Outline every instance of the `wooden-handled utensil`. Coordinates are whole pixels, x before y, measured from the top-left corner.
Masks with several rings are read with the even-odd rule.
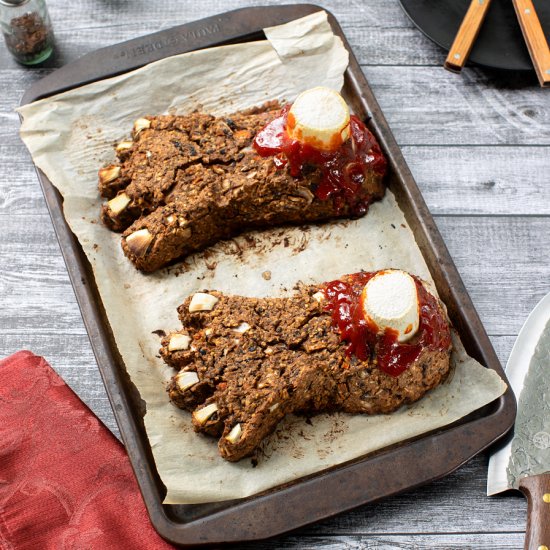
[[[518,406],[513,439],[490,457],[487,491],[490,496],[511,488],[519,489],[527,497],[528,507],[527,530],[524,550],[544,550],[550,548],[550,401],[548,397],[550,393],[550,292],[542,299],[529,316],[521,330],[510,355],[506,369],[507,376],[518,401]]]
[[[460,72],[466,61],[473,45],[476,39],[489,7],[491,0],[472,0],[470,5],[451,47],[443,67],[454,72]]]
[[[545,87],[550,86],[550,50],[538,17],[535,10],[532,0],[512,0],[527,46],[541,86]]]

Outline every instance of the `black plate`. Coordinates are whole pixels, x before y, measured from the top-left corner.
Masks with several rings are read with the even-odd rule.
[[[493,0],[469,57],[470,61],[486,67],[519,71],[534,70],[511,0]],[[471,0],[400,0],[402,6],[411,20],[426,36],[445,49],[449,50]],[[550,34],[550,0],[532,0],[547,38]]]

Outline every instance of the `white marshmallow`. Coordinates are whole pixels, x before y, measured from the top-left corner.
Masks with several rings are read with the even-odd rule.
[[[350,113],[347,104],[338,92],[326,87],[317,87],[305,91],[296,98],[288,114],[287,123],[287,131],[290,137],[304,143],[322,150],[335,150],[350,137]]]
[[[398,334],[398,342],[404,342],[410,339],[418,330],[420,312],[416,285],[414,279],[405,271],[389,269],[380,272],[368,281],[363,290],[361,298],[365,317],[375,325],[381,333],[387,328],[395,330]]]

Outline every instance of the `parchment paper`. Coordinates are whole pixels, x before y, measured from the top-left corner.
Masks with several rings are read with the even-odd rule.
[[[121,251],[120,236],[107,230],[98,220],[101,201],[97,189],[97,169],[114,158],[113,144],[128,135],[135,117],[170,112],[184,113],[198,107],[213,113],[226,113],[274,98],[292,100],[300,91],[319,84],[340,90],[349,57],[339,38],[334,36],[323,11],[288,24],[266,30],[268,41],[222,47],[171,57],[127,74],[85,86],[21,108],[24,121],[20,133],[35,162],[63,195],[65,216],[93,266],[95,278],[120,352],[130,375],[147,405],[145,424],[159,473],[168,490],[165,503],[196,503],[244,497],[312,473],[450,423],[500,396],[506,387],[497,375],[466,356],[459,341],[455,339],[454,372],[449,380],[418,403],[390,415],[368,416],[339,414],[315,416],[310,426],[301,419],[289,416],[263,446],[256,468],[246,459],[234,465],[219,458],[215,439],[196,435],[191,428],[190,415],[170,405],[164,388],[173,372],[158,358],[159,338],[153,331],[160,329],[168,331],[180,328],[176,308],[187,295],[205,288],[253,296],[289,294],[298,280],[308,283],[326,281],[347,273],[391,267],[406,269],[431,282],[429,271],[401,212],[390,192],[360,220],[255,232],[219,244],[175,266],[147,276],[137,272]],[[271,280],[262,278],[263,271],[271,271]]]

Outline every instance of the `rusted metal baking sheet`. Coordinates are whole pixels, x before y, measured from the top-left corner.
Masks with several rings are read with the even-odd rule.
[[[165,489],[157,473],[142,421],[143,406],[117,351],[89,263],[63,217],[61,196],[44,175],[37,170],[53,223],[109,398],[153,524],[162,536],[173,543],[185,546],[254,540],[270,537],[355,507],[421,485],[450,473],[499,438],[511,428],[515,415],[515,399],[510,389],[496,401],[451,426],[246,499],[199,505],[162,505]],[[389,160],[390,168],[389,184],[413,231],[451,318],[470,355],[505,378],[503,370],[431,216],[369,86],[337,21],[329,13],[329,20],[335,33],[341,37],[350,54],[350,63],[345,75],[344,95],[357,115],[365,121],[377,137]],[[29,89],[22,100],[23,104],[91,82],[123,73],[168,56],[219,45],[265,39],[262,28],[282,24],[320,10],[317,5],[296,5],[240,9],[98,50],[54,72]]]

